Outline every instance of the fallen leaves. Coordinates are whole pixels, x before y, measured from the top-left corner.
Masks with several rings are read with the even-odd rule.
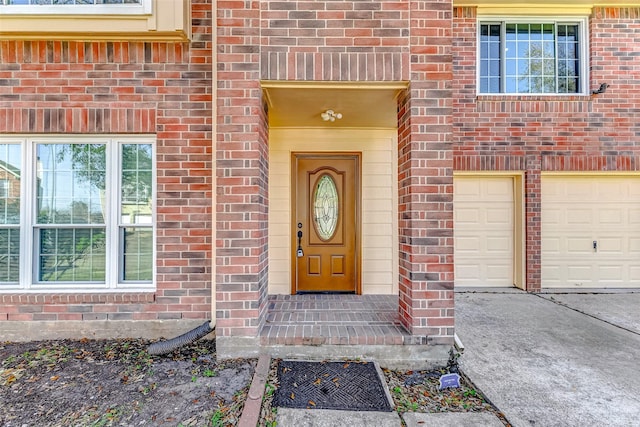
[[[3,386],[9,386],[14,383],[24,375],[25,369],[15,368],[8,368],[6,369],[0,369],[0,384]]]
[[[215,341],[203,340],[184,346],[167,356],[150,356],[146,350],[150,341],[138,339],[98,340],[85,339],[80,340],[58,340],[22,343],[0,343],[0,402],[3,409],[0,413],[0,425],[138,425],[142,422],[162,423],[171,418],[174,425],[180,423],[185,426],[209,425],[214,409],[220,414],[220,425],[237,425],[248,391],[249,383],[244,386],[234,378],[230,384],[211,380],[206,388],[190,382],[192,368],[199,368],[199,372],[235,370],[255,362],[241,359],[216,363]],[[228,392],[242,386],[231,397]]]

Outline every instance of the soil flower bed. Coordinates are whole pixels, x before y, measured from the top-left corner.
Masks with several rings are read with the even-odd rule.
[[[5,427],[24,426],[88,426],[93,427],[116,426],[202,426],[213,427],[237,425],[242,411],[257,363],[256,359],[239,359],[217,362],[215,355],[215,340],[200,340],[166,355],[152,356],[146,350],[151,341],[136,339],[110,340],[88,340],[84,339],[12,343],[0,343],[0,425]],[[398,412],[492,411],[508,425],[504,418],[463,375],[460,388],[438,390],[440,371],[396,371],[383,369],[384,376]],[[277,371],[279,360],[272,360],[264,395],[259,426],[276,426],[277,408],[272,406],[273,395],[278,386]]]
[[[224,426],[237,424],[254,371],[256,360],[236,360],[217,363],[215,357],[215,340],[201,340],[164,356],[150,356],[146,350],[150,341],[131,339],[121,340],[70,340],[17,343],[0,343],[0,425],[7,427],[18,426],[169,426]]]

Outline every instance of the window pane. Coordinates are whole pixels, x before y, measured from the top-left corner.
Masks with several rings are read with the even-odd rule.
[[[37,203],[37,221],[41,224],[104,224],[104,200],[106,164],[105,145],[101,144],[37,144],[37,151],[38,162],[37,169],[38,192]]]
[[[105,282],[105,228],[77,228],[75,229],[39,229],[39,262],[38,281],[43,282]]]
[[[21,179],[21,146],[16,144],[0,144],[0,225],[5,224],[19,224],[20,218],[20,201]]]
[[[482,24],[480,32],[481,36],[480,49],[480,92],[485,93],[492,93],[500,91],[499,82],[501,59],[500,51],[501,51],[500,33],[501,27],[499,24]]]
[[[123,229],[123,281],[152,281],[153,245],[152,233],[151,229],[129,228]]]
[[[152,224],[152,197],[153,193],[152,164],[152,146],[149,144],[128,144],[122,146],[121,208],[121,217],[122,223],[139,224]]]
[[[492,93],[499,93],[500,91],[500,79],[498,78],[490,78],[489,81],[489,92]]]
[[[19,282],[19,263],[20,241],[20,230],[17,228],[6,228],[4,229],[0,229],[0,282]]]
[[[579,24],[556,24],[551,22],[513,23],[504,23],[502,27],[504,36],[502,57],[496,59],[492,54],[489,35],[495,24],[485,24],[484,34],[487,41],[485,62],[481,67],[481,77],[495,77],[492,59],[499,60],[498,74],[503,82],[501,89],[508,93],[554,93],[572,91],[578,92],[581,66],[579,57],[580,47],[578,38],[580,33]],[[482,88],[488,90],[491,83],[487,81]]]
[[[578,25],[572,25],[564,24],[558,26],[558,68],[559,86],[558,91],[562,93],[574,93],[579,92],[580,88],[578,81],[580,70],[579,52]]]
[[[489,79],[487,78],[481,78],[480,81],[480,92],[483,93],[487,93],[490,91],[488,90],[489,84]]]

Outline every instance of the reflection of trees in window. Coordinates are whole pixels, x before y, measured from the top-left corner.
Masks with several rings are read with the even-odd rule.
[[[21,147],[17,144],[0,144],[0,175],[2,184],[0,187],[2,191],[0,195],[0,282],[18,282],[20,277],[19,273],[20,237],[20,212],[21,164]]]
[[[41,175],[38,202],[39,246],[39,258],[38,281],[105,281],[105,218],[102,199],[105,190],[106,168],[106,144],[37,144],[38,157],[41,163],[39,174]],[[50,228],[45,225],[68,225],[72,227],[60,227]]]
[[[151,196],[151,183],[152,161],[151,145],[147,144],[124,144],[122,147],[122,200],[148,203]]]
[[[126,144],[122,146],[121,201],[120,211],[122,226],[120,230],[120,238],[122,242],[122,260],[120,274],[123,281],[152,281],[153,251],[152,216],[153,173],[152,154],[152,146],[148,144]]]
[[[91,139],[77,137],[74,142],[60,141],[59,137],[21,140],[4,136],[0,148],[0,288],[19,287],[29,290],[34,283],[51,284],[51,288],[67,284],[85,283],[90,287],[103,287],[116,288],[134,283],[142,287],[150,287],[153,282],[154,239],[152,214],[153,186],[153,143],[147,138],[129,138],[125,141],[103,138],[94,143]],[[28,145],[26,164],[30,164],[25,186],[21,186],[22,148]],[[33,253],[33,269],[21,270],[21,258],[28,250]],[[20,199],[21,187],[28,188],[25,199]]]
[[[105,282],[105,228],[94,228],[56,229],[46,228],[40,230],[40,251],[39,255],[40,263],[38,282],[59,281],[71,282],[75,281],[90,282]]]
[[[105,144],[38,144],[38,157],[40,161],[40,191],[38,197],[38,224],[104,224],[104,215],[101,196],[105,190],[106,161]],[[74,216],[73,205],[81,202],[88,208],[84,211],[76,209]]]
[[[556,93],[555,37],[554,24],[507,24],[505,28],[507,44],[506,58],[507,62],[507,91],[523,93]]]
[[[480,24],[480,93],[578,93],[580,89],[580,55],[579,24],[539,23],[503,23]]]

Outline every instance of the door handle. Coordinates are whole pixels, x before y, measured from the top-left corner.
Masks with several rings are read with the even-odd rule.
[[[297,253],[297,257],[299,258],[304,256],[304,254],[303,250],[301,246],[301,241],[303,234],[302,230],[300,230],[297,232],[298,242]],[[301,228],[302,224],[300,223],[299,222],[298,227]]]

